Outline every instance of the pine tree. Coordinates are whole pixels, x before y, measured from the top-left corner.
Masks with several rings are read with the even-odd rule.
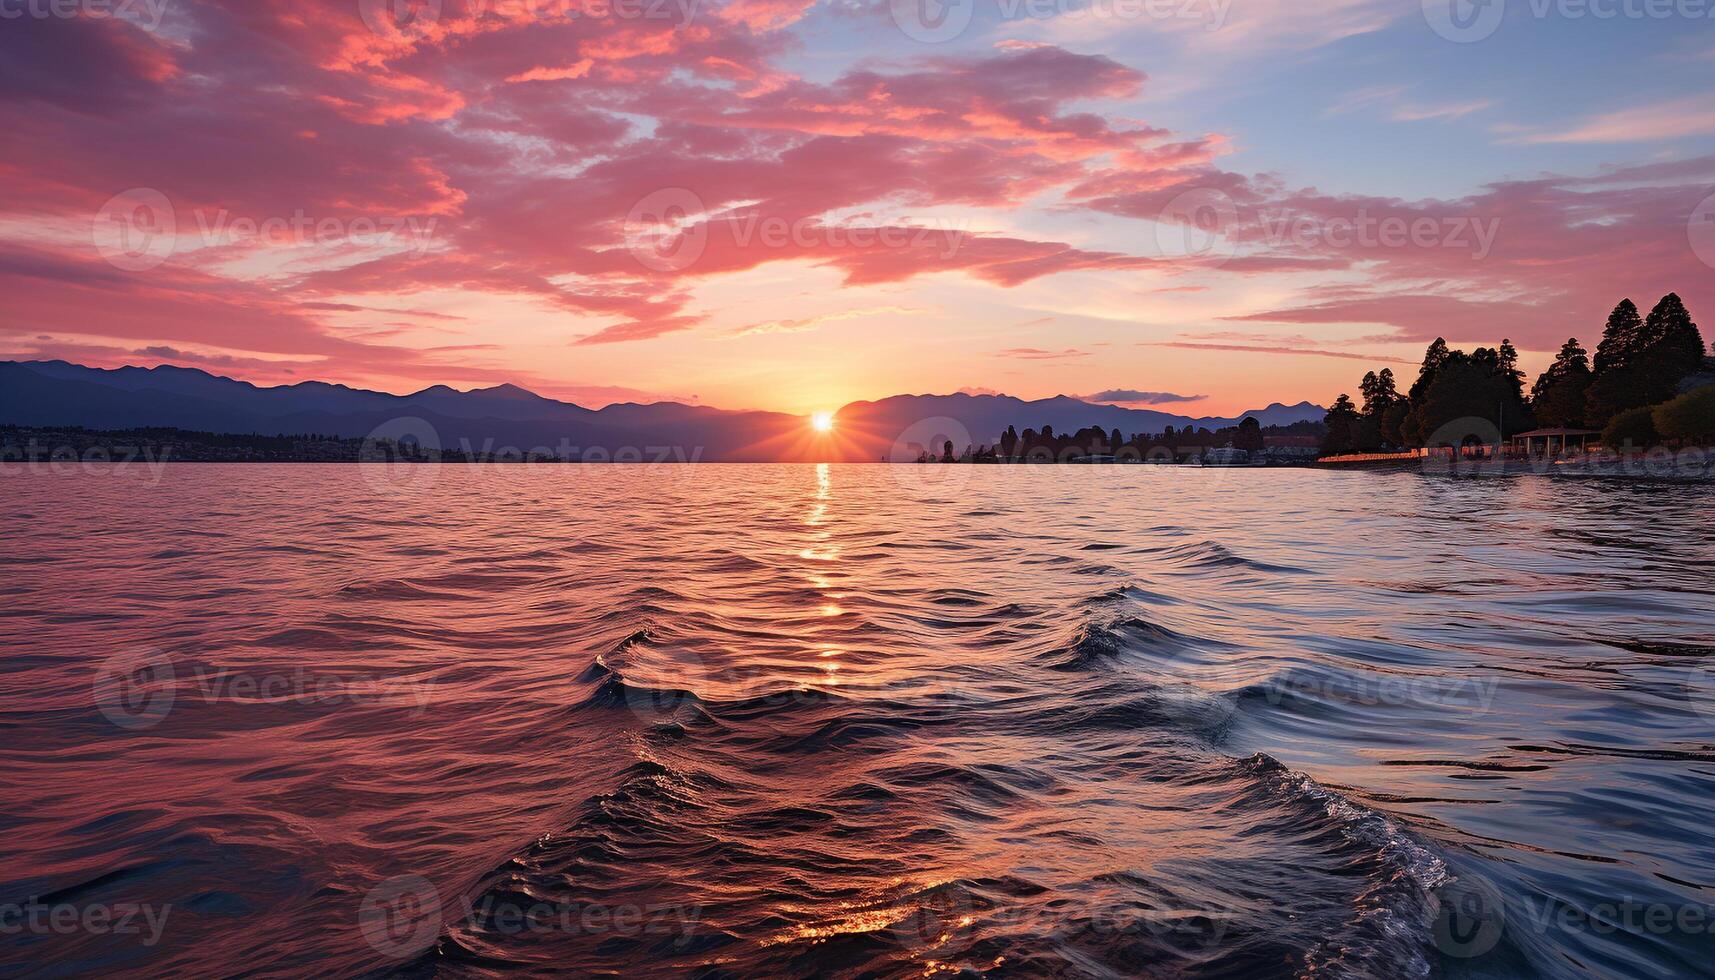
[[[1531,407],[1540,424],[1552,427],[1580,428],[1585,426],[1585,406],[1591,375],[1587,353],[1575,338],[1568,338],[1554,361],[1533,384],[1531,395]]]
[[[1588,421],[1602,426],[1623,411],[1662,403],[1676,396],[1679,381],[1700,368],[1704,347],[1700,332],[1678,295],[1669,293],[1658,302],[1646,320],[1638,322],[1636,309],[1625,302],[1610,318],[1610,328],[1597,352],[1595,375],[1587,396]]]
[[[1651,379],[1658,388],[1671,384],[1676,388],[1680,380],[1700,369],[1704,354],[1704,345],[1700,332],[1678,294],[1669,293],[1658,302],[1645,321],[1643,334],[1647,344],[1645,356],[1651,372],[1659,376]]]
[[[1639,347],[1643,325],[1637,306],[1628,298],[1622,300],[1610,313],[1595,355],[1594,372],[1597,376],[1625,367]]]
[[[1414,406],[1418,404],[1434,380],[1435,374],[1446,362],[1451,355],[1451,351],[1444,339],[1438,337],[1427,349],[1418,378],[1408,392],[1408,396]]]
[[[1361,380],[1359,386],[1360,394],[1363,400],[1363,414],[1367,417],[1373,417],[1379,409],[1380,389],[1380,380],[1376,372],[1370,371],[1365,374]]]
[[[1357,425],[1361,418],[1356,406],[1348,394],[1341,394],[1324,419],[1327,430],[1323,445],[1323,454],[1334,455],[1350,452],[1354,449]]]
[[[1518,369],[1518,352],[1509,339],[1503,338],[1499,353],[1500,369],[1509,377],[1509,384],[1522,402],[1524,390],[1524,373]]]

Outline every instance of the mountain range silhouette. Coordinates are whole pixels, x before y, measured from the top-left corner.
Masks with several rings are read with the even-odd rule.
[[[168,427],[209,432],[272,435],[315,433],[353,438],[398,429],[401,418],[429,432],[445,447],[600,447],[611,453],[623,447],[673,447],[700,461],[873,460],[914,455],[907,445],[919,429],[930,437],[967,433],[974,444],[993,444],[1007,425],[1071,430],[1091,424],[1127,432],[1159,432],[1167,425],[1221,428],[1250,415],[1266,426],[1323,418],[1324,408],[1308,403],[1276,405],[1230,418],[1189,416],[1093,403],[1064,395],[1031,401],[1003,395],[904,395],[847,404],[835,413],[835,434],[822,440],[811,436],[806,417],[777,412],[725,410],[673,402],[612,404],[597,410],[545,397],[511,384],[462,392],[441,384],[402,396],[312,380],[273,388],[177,366],[94,368],[57,361],[0,361],[0,424],[118,429]]]

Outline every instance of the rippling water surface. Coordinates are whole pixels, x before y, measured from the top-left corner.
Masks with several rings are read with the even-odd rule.
[[[1715,886],[1715,663],[1715,536],[1710,489],[1669,484],[1128,467],[644,466],[438,468],[376,477],[355,467],[174,465],[161,474],[30,473],[3,477],[5,643],[0,680],[0,974],[500,975],[518,972],[821,976],[1639,975],[1708,973]],[[28,905],[136,914],[135,929],[22,918]]]

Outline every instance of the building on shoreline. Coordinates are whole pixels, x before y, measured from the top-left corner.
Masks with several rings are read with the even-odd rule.
[[[1592,441],[1599,440],[1601,433],[1595,430],[1571,428],[1543,428],[1511,435],[1510,448],[1512,452],[1527,455],[1565,455],[1575,443],[1578,452],[1585,452]]]

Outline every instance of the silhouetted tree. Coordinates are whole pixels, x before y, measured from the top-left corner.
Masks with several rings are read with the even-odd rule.
[[[1419,430],[1421,407],[1441,368],[1446,364],[1452,353],[1444,339],[1438,337],[1427,349],[1417,378],[1408,392],[1409,409],[1400,424],[1401,442],[1420,445],[1428,433]]]
[[[1261,431],[1260,423],[1253,417],[1247,416],[1240,421],[1233,443],[1235,448],[1253,452],[1261,452],[1265,447],[1265,441]]]
[[[1575,338],[1568,338],[1553,362],[1538,378],[1532,387],[1531,408],[1540,425],[1552,427],[1582,428],[1585,424],[1587,395],[1592,376],[1586,351]]]
[[[1366,373],[1359,386],[1364,400],[1363,413],[1366,423],[1376,432],[1373,440],[1378,442],[1383,438],[1395,443],[1399,441],[1397,430],[1399,420],[1403,419],[1403,412],[1398,413],[1392,427],[1394,431],[1391,438],[1387,438],[1388,416],[1403,399],[1397,392],[1394,375],[1391,368],[1384,368],[1380,373],[1372,372]]]
[[[1703,355],[1703,342],[1699,331],[1677,294],[1670,293],[1658,302],[1646,320],[1639,322],[1636,309],[1628,300],[1615,309],[1597,353],[1595,375],[1588,392],[1587,405],[1589,420],[1602,425],[1626,409],[1650,406],[1674,398],[1680,380],[1699,369]]]
[[[1700,369],[1704,354],[1704,344],[1699,329],[1678,295],[1670,292],[1658,302],[1646,319],[1643,332],[1645,346],[1639,357],[1642,385],[1650,395],[1658,397],[1652,401],[1664,401],[1673,397],[1681,380]]]
[[[1394,446],[1403,446],[1406,441],[1403,431],[1403,427],[1410,412],[1410,402],[1402,397],[1395,400],[1382,415],[1378,427],[1378,434],[1383,441]]]
[[[1353,451],[1355,440],[1355,429],[1360,417],[1357,408],[1348,394],[1341,394],[1333,406],[1327,413],[1324,420],[1327,430],[1323,445],[1323,455],[1337,455]]]
[[[1516,349],[1508,338],[1503,338],[1498,354],[1500,368],[1512,387],[1515,397],[1522,403],[1524,395],[1524,373],[1518,368],[1518,353]]]
[[[1483,420],[1504,429],[1503,434],[1522,430],[1529,425],[1528,411],[1513,377],[1506,369],[1500,351],[1488,348],[1479,348],[1468,355],[1455,351],[1439,367],[1420,404],[1415,405],[1405,427],[1416,432],[1416,440],[1421,444],[1449,444],[1455,439],[1474,434],[1464,420]]]
[[[1418,377],[1407,394],[1414,403],[1420,400],[1434,380],[1436,373],[1452,354],[1444,339],[1439,337],[1428,346]]]
[[[1592,380],[1587,393],[1586,420],[1598,427],[1603,427],[1623,410],[1643,405],[1631,367],[1642,345],[1644,325],[1636,307],[1629,298],[1621,301],[1610,314],[1595,355]]]
[[[1363,406],[1362,413],[1367,416],[1374,415],[1380,409],[1379,400],[1380,383],[1378,374],[1374,370],[1365,374],[1359,384],[1360,396],[1363,400]]]
[[[1625,366],[1631,354],[1637,350],[1642,331],[1642,319],[1637,308],[1630,299],[1626,297],[1610,313],[1597,349],[1594,362],[1594,374],[1602,375]]]
[[[1009,459],[1014,458],[1019,441],[1019,437],[1013,426],[1009,425],[1000,438],[1000,445],[1003,457]]]
[[[951,440],[946,440],[943,447],[942,462],[950,463],[954,461],[953,448],[953,444]]]

